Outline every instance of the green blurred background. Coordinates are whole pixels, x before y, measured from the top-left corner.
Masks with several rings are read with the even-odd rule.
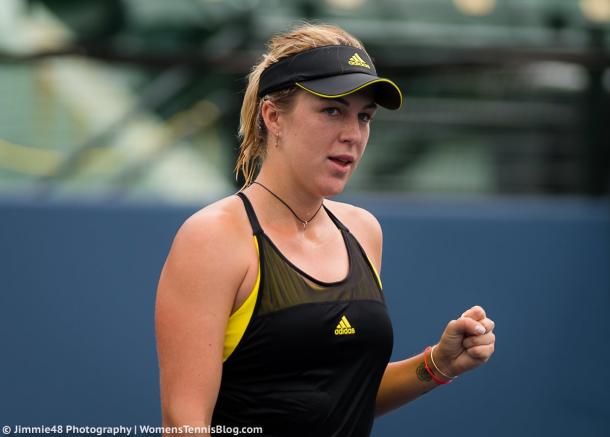
[[[379,72],[396,80],[406,93],[406,104],[399,112],[379,111],[365,158],[349,185],[348,192],[396,192],[430,196],[496,196],[501,195],[604,196],[609,192],[610,52],[610,0],[302,0],[296,1],[246,0],[0,0],[0,195],[33,198],[101,199],[195,204],[233,192],[238,186],[233,170],[237,147],[238,114],[247,73],[260,56],[269,37],[303,20],[338,24],[361,39],[374,58]]]

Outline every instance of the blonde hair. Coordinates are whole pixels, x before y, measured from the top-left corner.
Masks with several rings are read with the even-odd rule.
[[[364,49],[362,43],[354,37],[339,27],[331,25],[305,23],[288,32],[274,36],[267,45],[267,51],[262,57],[260,62],[254,66],[248,77],[248,83],[241,109],[239,133],[240,143],[240,149],[235,169],[237,178],[242,173],[245,180],[244,187],[250,185],[254,179],[264,158],[266,151],[267,131],[261,116],[261,108],[263,100],[268,100],[275,104],[279,111],[288,111],[291,106],[297,87],[274,92],[260,98],[258,97],[260,77],[263,71],[272,64],[284,58],[312,48],[330,45],[347,45],[358,48]]]

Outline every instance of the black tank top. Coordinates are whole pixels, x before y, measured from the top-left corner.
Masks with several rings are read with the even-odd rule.
[[[343,237],[349,257],[349,272],[345,279],[331,283],[321,282],[302,271],[287,259],[261,229],[251,203],[243,193],[237,193],[243,201],[259,247],[259,265],[261,280],[254,311],[242,338],[233,352],[224,363],[221,384],[211,424],[229,427],[261,426],[264,436],[283,437],[311,436],[322,437],[357,437],[370,435],[374,416],[376,394],[392,351],[393,333],[380,285],[375,272],[360,244],[344,225],[325,207],[326,212],[339,229]]]

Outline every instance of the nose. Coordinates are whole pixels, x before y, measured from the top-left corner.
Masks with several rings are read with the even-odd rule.
[[[349,117],[346,117],[341,130],[340,141],[352,144],[358,144],[362,141],[363,137],[363,130],[364,128],[357,115]]]

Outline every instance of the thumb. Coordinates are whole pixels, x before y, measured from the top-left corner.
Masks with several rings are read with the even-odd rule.
[[[470,318],[478,321],[486,318],[486,314],[484,309],[480,306],[476,305],[464,312],[461,317],[468,317]]]

